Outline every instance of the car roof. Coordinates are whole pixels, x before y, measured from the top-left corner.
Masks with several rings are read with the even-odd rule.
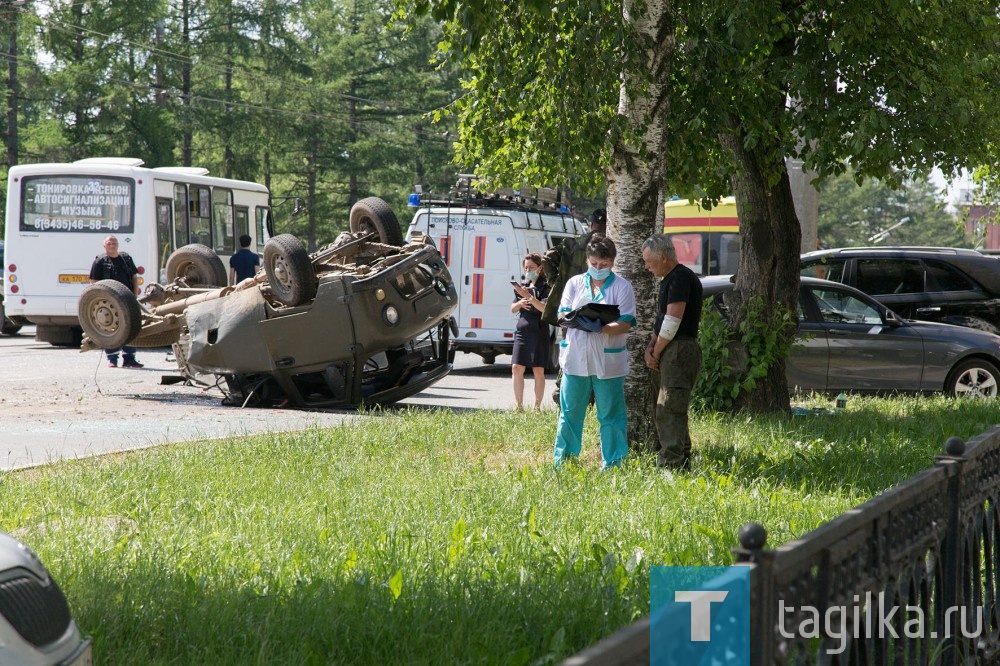
[[[801,255],[801,261],[835,258],[874,257],[929,259],[939,259],[959,269],[996,294],[1000,294],[1000,257],[984,254],[976,250],[963,248],[926,247],[912,246],[882,246],[877,247],[852,247],[813,251]]]
[[[715,275],[699,277],[703,287],[703,295],[705,297],[727,291],[734,286],[732,275]],[[802,276],[799,283],[806,285],[812,285],[822,287],[843,289],[849,291],[859,293],[855,288],[841,283],[818,278]]]

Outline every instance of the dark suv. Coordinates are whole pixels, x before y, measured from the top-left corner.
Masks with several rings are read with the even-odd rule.
[[[1000,259],[967,249],[920,247],[871,247],[867,248],[844,248],[811,252],[801,256],[801,276],[822,278],[852,286],[866,293],[905,318],[959,325],[987,331],[996,334],[1000,333]]]

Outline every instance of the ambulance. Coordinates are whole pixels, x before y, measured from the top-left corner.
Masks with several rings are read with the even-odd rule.
[[[671,237],[679,262],[687,266],[698,275],[719,275],[734,274],[737,269],[739,254],[739,225],[734,197],[725,197],[711,210],[703,208],[696,202],[692,203],[685,199],[672,200],[665,203],[664,233]]]
[[[587,233],[587,227],[570,213],[563,193],[545,188],[516,190],[506,189],[491,194],[474,190],[474,177],[463,175],[447,199],[434,199],[419,193],[410,195],[409,205],[416,210],[406,233],[407,241],[418,231],[432,239],[446,263],[455,283],[460,298],[454,315],[459,333],[453,337],[454,351],[480,355],[486,364],[492,364],[498,355],[511,354],[517,317],[510,309],[516,296],[510,283],[522,280],[522,259],[529,252],[542,253],[562,239]],[[558,365],[558,344],[554,330],[548,372],[554,372]]]

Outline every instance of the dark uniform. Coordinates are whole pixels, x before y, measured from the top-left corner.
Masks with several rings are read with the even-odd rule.
[[[688,425],[688,411],[691,393],[701,366],[701,351],[697,339],[702,307],[702,285],[697,275],[683,264],[678,264],[660,282],[658,304],[654,333],[658,333],[669,303],[686,302],[685,311],[675,336],[666,347],[659,360],[658,371],[653,371],[655,401],[654,416],[659,442],[657,465],[685,468],[689,463],[692,445]]]
[[[96,281],[109,279],[118,281],[127,287],[130,292],[134,292],[134,277],[138,272],[133,260],[127,253],[121,252],[118,257],[112,258],[105,254],[96,256],[91,268],[89,278]]]
[[[549,325],[542,320],[542,314],[533,307],[524,310],[520,310],[514,336],[514,343],[512,355],[512,363],[530,368],[547,366],[550,347],[551,333]],[[528,282],[522,283],[523,286],[533,291],[536,298],[544,302],[549,295],[550,291],[544,276],[539,276],[533,286]],[[516,296],[514,302],[520,300],[520,296]]]
[[[134,293],[135,288],[134,279],[138,272],[133,260],[127,253],[121,252],[117,257],[112,258],[105,254],[96,256],[91,268],[89,278],[94,281],[107,280],[115,280],[126,286],[130,292]],[[119,351],[123,353],[123,367],[141,368],[143,366],[135,360],[135,348],[126,346],[121,349],[108,349],[104,350],[110,365],[117,366]]]

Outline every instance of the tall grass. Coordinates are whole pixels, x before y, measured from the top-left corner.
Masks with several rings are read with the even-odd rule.
[[[357,426],[215,442],[198,442],[0,475],[0,530],[13,531],[36,550],[66,592],[78,622],[94,639],[99,664],[546,663],[567,656],[648,612],[649,566],[663,564],[728,564],[739,525],[750,520],[766,525],[772,547],[798,536],[932,463],[947,436],[971,437],[994,423],[995,405],[932,399],[853,400],[845,414],[786,418],[748,418],[699,413],[692,421],[697,453],[692,473],[673,474],[656,469],[648,457],[635,454],[622,469],[600,473],[595,423],[589,419],[582,463],[551,469],[554,413],[412,411],[376,413]]]

